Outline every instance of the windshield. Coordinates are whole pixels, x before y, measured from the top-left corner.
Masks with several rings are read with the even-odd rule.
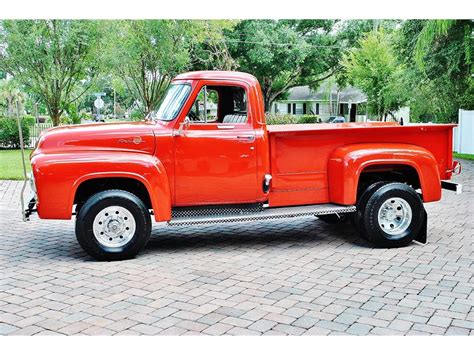
[[[157,120],[170,121],[175,119],[185,102],[188,95],[191,89],[190,85],[186,84],[171,84],[158,110],[151,113],[151,118]]]

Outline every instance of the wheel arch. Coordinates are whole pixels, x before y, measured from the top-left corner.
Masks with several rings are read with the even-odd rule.
[[[94,184],[94,182],[111,181],[115,182],[111,187],[107,186],[107,189],[113,188],[118,189],[122,188],[116,181],[134,181],[144,188],[141,192],[146,191],[149,199],[149,207],[153,210],[154,216],[156,221],[168,221],[171,217],[171,195],[168,177],[165,169],[160,160],[152,156],[141,156],[133,160],[133,156],[129,156],[125,165],[118,170],[114,162],[110,160],[102,163],[99,171],[90,171],[77,177],[73,180],[68,201],[71,209],[76,200],[76,194],[84,184]],[[124,190],[134,193],[128,187],[126,184]],[[121,159],[127,158],[122,156]]]
[[[405,144],[355,144],[338,148],[331,154],[328,164],[329,193],[331,202],[349,205],[356,203],[360,190],[361,184],[364,180],[364,174],[371,173],[381,173],[385,176],[377,181],[389,180],[388,181],[411,182],[415,177],[421,189],[423,202],[438,201],[441,197],[441,190],[440,179],[437,164],[433,155],[426,149],[418,146]],[[404,179],[396,179],[393,173],[410,173],[410,181],[404,181]]]
[[[171,205],[169,187],[167,176],[163,177],[153,174],[151,181],[145,178],[140,174],[132,172],[126,172],[110,171],[106,172],[99,172],[87,174],[82,176],[75,181],[72,187],[69,202],[70,206],[78,202],[78,192],[81,193],[81,189],[88,185],[97,183],[102,185],[103,182],[113,183],[105,189],[122,189],[129,192],[137,194],[137,196],[143,199],[143,191],[146,191],[148,200],[142,201],[153,211],[156,221],[165,221],[170,219],[171,213]],[[144,190],[135,190],[131,189],[129,184],[125,183],[127,181],[132,182],[137,182]],[[104,189],[92,190],[95,192],[103,191]],[[123,185],[120,184],[122,181]]]

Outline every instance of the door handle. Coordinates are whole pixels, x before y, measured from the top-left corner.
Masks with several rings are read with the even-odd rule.
[[[255,135],[238,135],[237,138],[238,139],[249,141],[251,141],[255,140]]]
[[[218,125],[217,128],[220,129],[232,129],[236,127],[233,125]]]

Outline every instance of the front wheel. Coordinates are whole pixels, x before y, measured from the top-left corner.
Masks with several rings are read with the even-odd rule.
[[[399,183],[386,183],[376,187],[368,199],[360,220],[361,226],[361,232],[367,234],[368,239],[378,246],[383,247],[390,248],[406,246],[414,240],[420,231],[424,223],[424,209],[422,201],[414,189],[405,184]]]
[[[96,194],[89,198],[80,209],[76,221],[76,236],[79,243],[88,254],[98,260],[112,261],[133,258],[148,242],[151,232],[151,219],[147,208],[139,198],[130,192],[119,190],[107,190]]]

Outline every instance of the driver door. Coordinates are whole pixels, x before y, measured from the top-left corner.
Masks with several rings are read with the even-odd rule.
[[[210,81],[202,82],[191,109],[175,128],[174,135],[175,157],[175,204],[179,206],[221,204],[251,203],[256,201],[257,193],[257,162],[255,138],[255,131],[247,110],[246,93],[247,88],[237,85],[227,84],[223,85]]]

